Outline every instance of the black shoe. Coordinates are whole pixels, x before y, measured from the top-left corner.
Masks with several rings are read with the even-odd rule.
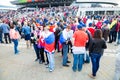
[[[41,61],[44,63],[45,63],[45,61]]]
[[[110,43],[112,43],[112,41],[107,42]]]
[[[38,58],[34,60],[36,61],[40,60],[38,59]]]
[[[45,63],[45,65],[48,65],[48,63]]]
[[[2,40],[1,43],[4,43]]]
[[[69,65],[65,64],[67,65],[62,65],[65,67],[69,67]]]
[[[43,64],[44,63],[40,60],[39,59],[39,64]]]
[[[58,51],[58,53],[60,52],[62,51]]]
[[[67,63],[71,63],[71,61],[67,61]]]

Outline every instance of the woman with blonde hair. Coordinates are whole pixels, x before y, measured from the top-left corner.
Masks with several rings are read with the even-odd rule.
[[[26,42],[27,48],[31,47],[30,46],[31,34],[31,30],[30,25],[29,27],[27,22],[24,22],[24,24],[22,28],[22,33],[24,33]]]

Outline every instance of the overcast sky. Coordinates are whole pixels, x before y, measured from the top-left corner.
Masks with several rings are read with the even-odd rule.
[[[0,5],[11,6],[15,6],[11,4],[10,1],[15,1],[13,0],[0,0]]]
[[[0,0],[0,5],[4,5],[11,6],[15,6],[11,4],[10,1],[15,1],[13,0]],[[117,1],[120,3],[120,0],[114,0]]]

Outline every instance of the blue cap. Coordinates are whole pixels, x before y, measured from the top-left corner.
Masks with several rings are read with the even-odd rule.
[[[91,17],[92,16],[87,16],[87,19],[90,19]]]
[[[81,21],[78,23],[83,26],[81,27],[86,27],[86,24],[85,24]]]
[[[89,23],[89,27],[93,26],[92,25],[92,23]]]
[[[107,20],[102,23],[108,24],[110,22]]]
[[[76,27],[79,29],[82,29],[83,26],[80,24]]]
[[[51,22],[50,21],[50,25],[53,25],[55,23]]]

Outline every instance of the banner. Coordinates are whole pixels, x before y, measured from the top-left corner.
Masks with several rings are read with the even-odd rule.
[[[46,0],[18,0],[19,3],[23,3],[32,2],[42,2]]]
[[[26,0],[19,0],[19,3],[26,3],[28,1]]]
[[[32,0],[27,0],[27,2],[32,2]]]

